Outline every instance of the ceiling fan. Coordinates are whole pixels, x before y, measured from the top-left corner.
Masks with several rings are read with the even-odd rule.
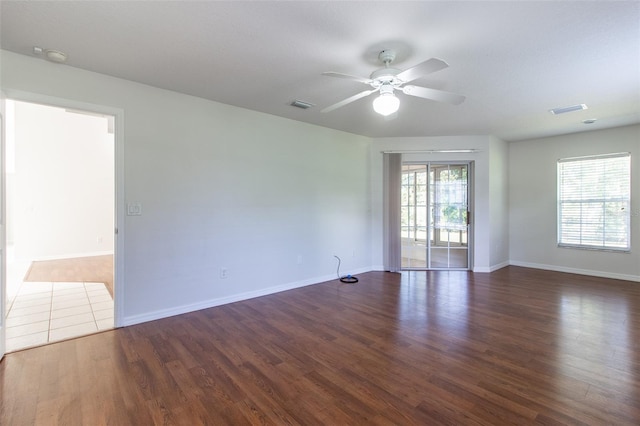
[[[389,67],[397,55],[394,50],[382,50],[378,57],[385,67],[375,71],[367,78],[334,72],[324,72],[323,75],[353,80],[370,85],[372,89],[363,91],[359,93],[327,107],[320,111],[324,113],[329,112],[374,93],[379,92],[380,96],[374,100],[373,107],[376,112],[385,116],[395,113],[399,107],[400,100],[395,96],[394,91],[398,90],[407,95],[458,105],[465,100],[464,96],[457,94],[425,87],[410,85],[406,84],[424,75],[432,73],[448,67],[448,63],[436,58],[432,58],[404,71]]]

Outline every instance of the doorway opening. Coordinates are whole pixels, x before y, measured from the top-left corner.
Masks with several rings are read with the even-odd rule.
[[[9,352],[114,328],[115,172],[115,116],[15,100],[6,100],[5,182],[6,188],[6,348]]]
[[[470,215],[469,198],[469,163],[426,163],[422,164],[406,164],[402,167],[401,190],[401,269],[426,270],[424,269],[469,269],[470,262],[469,239],[469,219]]]

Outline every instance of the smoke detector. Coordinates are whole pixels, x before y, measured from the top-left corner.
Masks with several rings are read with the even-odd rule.
[[[65,63],[67,59],[67,54],[63,52],[57,50],[51,49],[44,49],[38,46],[33,46],[33,53],[37,56],[42,57],[47,60],[51,62],[58,63]]]
[[[46,59],[52,62],[59,63],[65,63],[67,59],[67,55],[66,54],[62,52],[57,50],[47,49],[44,53]]]

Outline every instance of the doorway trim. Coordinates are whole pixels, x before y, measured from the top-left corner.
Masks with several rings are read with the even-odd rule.
[[[7,99],[45,105],[62,108],[72,109],[113,116],[115,120],[114,127],[114,164],[115,187],[114,206],[114,328],[124,327],[124,257],[125,225],[124,158],[124,110],[119,108],[83,102],[16,90],[4,89],[3,94]],[[3,238],[2,245],[2,254],[6,253],[6,242]],[[6,195],[2,193],[2,205],[6,204]]]

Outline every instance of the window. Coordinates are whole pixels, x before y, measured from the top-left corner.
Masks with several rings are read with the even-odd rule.
[[[558,161],[558,246],[625,251],[630,251],[630,153],[619,153],[607,155],[562,159]]]
[[[415,241],[426,242],[427,234],[427,167],[424,165],[405,165],[402,172],[401,191],[401,237]]]

